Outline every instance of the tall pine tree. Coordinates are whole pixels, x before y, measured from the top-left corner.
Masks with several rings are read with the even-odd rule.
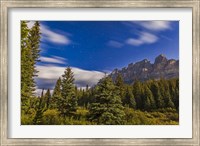
[[[43,88],[41,95],[38,100],[39,100],[37,106],[36,114],[33,120],[33,124],[36,125],[41,125],[42,124],[42,120],[43,114],[46,109],[46,104],[44,94],[44,90]]]
[[[136,105],[137,109],[143,109],[144,105],[143,102],[144,104],[143,97],[143,87],[141,82],[137,80],[136,80],[133,85],[133,94],[135,98],[137,104]]]
[[[175,95],[175,99],[174,103],[176,107],[177,110],[179,110],[179,79],[177,79],[175,80],[176,84]]]
[[[51,98],[51,94],[49,89],[48,89],[44,97],[46,102],[46,109],[49,109]]]
[[[145,86],[144,84],[144,92],[143,97],[144,95],[143,99],[144,97],[144,110],[150,111],[149,110],[155,109],[155,101],[153,97],[153,95],[151,91],[146,84]]]
[[[130,87],[127,87],[126,91],[124,104],[129,106],[131,108],[135,109],[136,107],[136,103],[135,98]]]
[[[22,97],[30,97],[34,94],[35,88],[35,86],[34,77],[37,76],[36,64],[39,60],[38,61],[39,56],[40,48],[39,50],[40,38],[40,26],[38,21],[35,22],[33,27],[30,29],[28,29],[26,21],[22,21],[21,24],[21,89]]]
[[[124,113],[122,104],[121,99],[119,95],[119,91],[115,89],[117,88],[116,87],[113,83],[111,78],[110,77],[106,77],[100,81],[96,87],[95,100],[90,106],[89,111],[90,109],[90,114],[89,119],[94,122],[101,125],[102,124],[109,125],[122,124],[124,123],[124,119],[125,113]]]
[[[38,61],[39,53],[40,33],[40,31],[39,22],[36,21],[34,25],[31,29],[28,29],[27,25],[27,21],[21,21],[21,94],[22,114],[26,114],[28,112],[27,110],[29,109],[30,105],[29,105],[31,101],[30,101],[32,96],[34,95],[35,87],[34,77],[36,76],[37,72],[35,66],[35,65]]]
[[[28,37],[29,37],[29,32],[30,30],[28,29],[27,22],[25,21],[21,21],[21,91],[22,103],[25,97],[26,98],[31,97],[33,93],[32,90],[33,79],[32,76],[33,69],[32,65],[33,65],[31,49],[30,44]]]
[[[167,81],[163,79],[160,80],[161,87],[160,87],[162,92],[161,92],[164,99],[166,109],[167,108],[175,108],[173,101],[172,103],[172,98],[170,94],[170,92],[169,85]]]
[[[157,82],[156,81],[152,81],[154,82],[151,84],[151,90],[153,94],[156,104],[156,106],[159,110],[159,108],[164,108],[165,105],[163,97],[161,94],[160,88]]]
[[[115,81],[115,84],[117,88],[118,91],[119,89],[119,94],[121,99],[124,105],[125,96],[126,92],[125,94],[126,90],[122,76],[120,73],[118,73]]]
[[[61,79],[60,77],[57,81],[53,91],[52,97],[50,103],[50,108],[53,109],[58,108],[59,103],[58,103],[61,97]]]
[[[35,21],[34,25],[30,30],[29,34],[30,34],[29,36],[29,40],[30,44],[32,57],[33,63],[33,70],[34,68],[32,76],[34,77],[37,76],[38,70],[37,72],[36,68],[35,64],[39,61],[38,59],[40,55],[39,52],[40,54],[40,48],[39,50],[40,44],[40,40],[41,36],[40,36],[41,34],[40,29],[40,25],[38,21]]]
[[[63,117],[70,116],[70,117],[73,116],[77,109],[77,99],[75,95],[75,87],[73,81],[74,83],[74,78],[73,73],[70,67],[67,67],[62,76],[61,89],[61,96],[62,96],[59,100],[58,104],[58,109]]]

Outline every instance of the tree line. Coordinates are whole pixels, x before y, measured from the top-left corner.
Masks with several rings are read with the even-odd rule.
[[[91,87],[87,85],[85,89],[82,89],[75,86],[74,81],[75,81],[73,73],[70,67],[66,68],[62,76],[57,81],[53,90],[52,95],[49,88],[45,93],[44,89],[39,97],[34,96],[35,85],[34,78],[37,74],[37,70],[35,69],[35,65],[38,61],[39,56],[40,30],[40,24],[36,21],[33,27],[29,29],[26,21],[22,21],[21,24],[21,98],[21,120],[22,124],[44,125],[53,124],[57,125],[64,124],[76,124],[80,125],[85,124],[112,125],[135,124],[177,124],[178,120],[179,100],[179,79],[173,79],[167,80],[163,79],[157,80],[150,80],[145,82],[141,82],[137,80],[131,85],[125,84],[121,75],[119,73],[115,81],[110,76],[106,76],[99,81],[95,86]]]

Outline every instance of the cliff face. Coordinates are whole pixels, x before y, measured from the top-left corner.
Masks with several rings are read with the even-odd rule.
[[[155,62],[152,64],[146,59],[143,60],[134,64],[132,63],[127,66],[129,67],[125,67],[120,70],[116,69],[109,75],[115,80],[116,77],[119,72],[122,76],[125,82],[130,84],[131,83],[135,80],[145,81],[151,79],[157,79],[155,80],[162,78],[168,79],[172,78],[179,77],[179,61],[177,60],[172,59],[168,60],[164,55],[158,55],[160,56],[156,57]]]

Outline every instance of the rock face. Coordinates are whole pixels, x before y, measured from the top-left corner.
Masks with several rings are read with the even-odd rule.
[[[120,73],[122,76],[125,82],[129,84],[133,83],[136,80],[145,81],[150,79],[154,79],[157,80],[161,78],[169,79],[171,78],[175,78],[179,77],[179,61],[177,60],[172,59],[168,60],[165,56],[161,54],[155,58],[155,60],[154,64],[152,64],[146,59],[143,60],[139,62],[129,64],[128,67],[125,67],[120,70],[116,69],[109,75],[113,78],[114,81],[116,78],[118,73]]]

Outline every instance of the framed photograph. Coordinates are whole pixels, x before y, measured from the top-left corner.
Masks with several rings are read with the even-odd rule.
[[[190,1],[166,1],[162,0],[154,1],[136,1],[132,0],[112,1],[76,1],[72,0],[62,1],[25,1],[15,0],[11,1],[1,0],[1,90],[0,94],[1,116],[1,146],[16,145],[199,145],[199,68],[200,4],[200,0]]]

